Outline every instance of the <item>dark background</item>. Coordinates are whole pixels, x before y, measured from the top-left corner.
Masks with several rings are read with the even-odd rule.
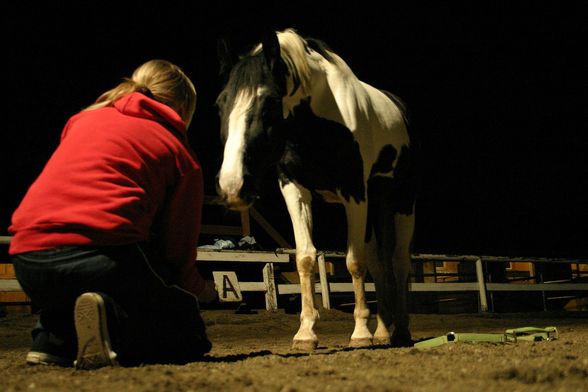
[[[586,16],[581,3],[559,2],[555,4],[503,2],[386,2],[385,6],[370,2],[215,2],[197,1],[172,2],[44,2],[4,2],[1,7],[2,120],[0,235],[6,235],[11,214],[55,147],[66,120],[149,58],[165,58],[181,66],[194,81],[199,94],[197,110],[189,136],[205,170],[207,194],[214,194],[213,179],[219,167],[222,152],[218,134],[218,117],[214,102],[221,86],[217,76],[216,41],[219,36],[232,37],[234,48],[243,51],[267,28],[280,29],[294,27],[303,35],[322,39],[345,59],[359,78],[375,86],[392,91],[405,100],[411,113],[413,130],[418,134],[421,146],[422,185],[418,201],[415,252],[431,252],[564,257],[588,257],[588,208],[585,195],[588,176],[586,106]],[[345,241],[340,207],[326,206],[318,210],[315,224],[318,248],[339,248]],[[284,236],[291,240],[289,221],[275,183],[270,181],[258,208]]]

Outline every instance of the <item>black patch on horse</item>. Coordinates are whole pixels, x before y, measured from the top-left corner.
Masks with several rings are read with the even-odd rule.
[[[381,150],[375,163],[374,163],[370,172],[370,178],[374,176],[377,173],[388,173],[392,171],[394,160],[396,159],[397,153],[396,149],[391,145],[385,145]]]
[[[376,232],[376,239],[379,240],[386,225],[381,222],[384,218],[392,223],[394,214],[399,213],[405,215],[412,215],[417,187],[413,148],[409,145],[403,145],[394,170],[394,177],[372,176],[368,179],[367,189],[368,199],[368,213],[365,236],[365,242],[370,242],[372,231]],[[396,149],[391,145],[386,145],[382,149],[371,170],[371,174],[390,172],[393,161],[396,156]]]
[[[278,167],[280,175],[283,180],[295,181],[310,190],[340,191],[345,200],[349,201],[352,196],[356,202],[365,201],[365,188],[363,174],[363,162],[358,145],[349,129],[339,123],[315,116],[310,107],[310,101],[302,101],[294,110],[293,114],[283,123],[286,139],[285,150]]]

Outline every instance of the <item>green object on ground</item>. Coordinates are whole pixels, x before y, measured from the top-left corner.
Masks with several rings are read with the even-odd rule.
[[[530,341],[544,341],[554,340],[558,338],[558,332],[556,327],[551,326],[543,328],[531,327],[525,327],[513,329],[508,329],[505,331],[506,335],[510,337],[515,342],[519,340]]]
[[[520,340],[523,341],[546,341],[553,340],[558,338],[558,332],[556,327],[547,327],[543,328],[531,327],[521,327],[523,328],[508,329],[503,333],[499,334],[495,333],[460,333],[450,332],[445,335],[415,343],[413,347],[421,349],[426,349],[450,343],[459,342],[457,341],[475,343],[479,342],[500,343],[506,343],[508,342],[515,343]]]

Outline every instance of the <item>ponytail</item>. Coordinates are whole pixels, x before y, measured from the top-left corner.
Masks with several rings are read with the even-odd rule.
[[[196,103],[196,91],[192,82],[179,67],[165,60],[151,60],[138,67],[130,78],[124,78],[120,84],[100,95],[93,104],[82,110],[92,110],[108,106],[112,106],[117,100],[133,92],[139,92],[149,97],[169,106],[177,112],[188,128],[195,111]]]

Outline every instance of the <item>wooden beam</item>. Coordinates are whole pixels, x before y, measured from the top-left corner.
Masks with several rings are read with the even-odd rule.
[[[253,219],[273,238],[280,247],[288,248],[292,248],[292,247],[267,220],[253,207],[250,207],[250,214]]]
[[[242,262],[285,263],[289,262],[289,255],[265,251],[255,251],[229,250],[219,250],[202,248],[198,248],[197,251],[198,255],[197,256],[198,261],[238,262]]]

